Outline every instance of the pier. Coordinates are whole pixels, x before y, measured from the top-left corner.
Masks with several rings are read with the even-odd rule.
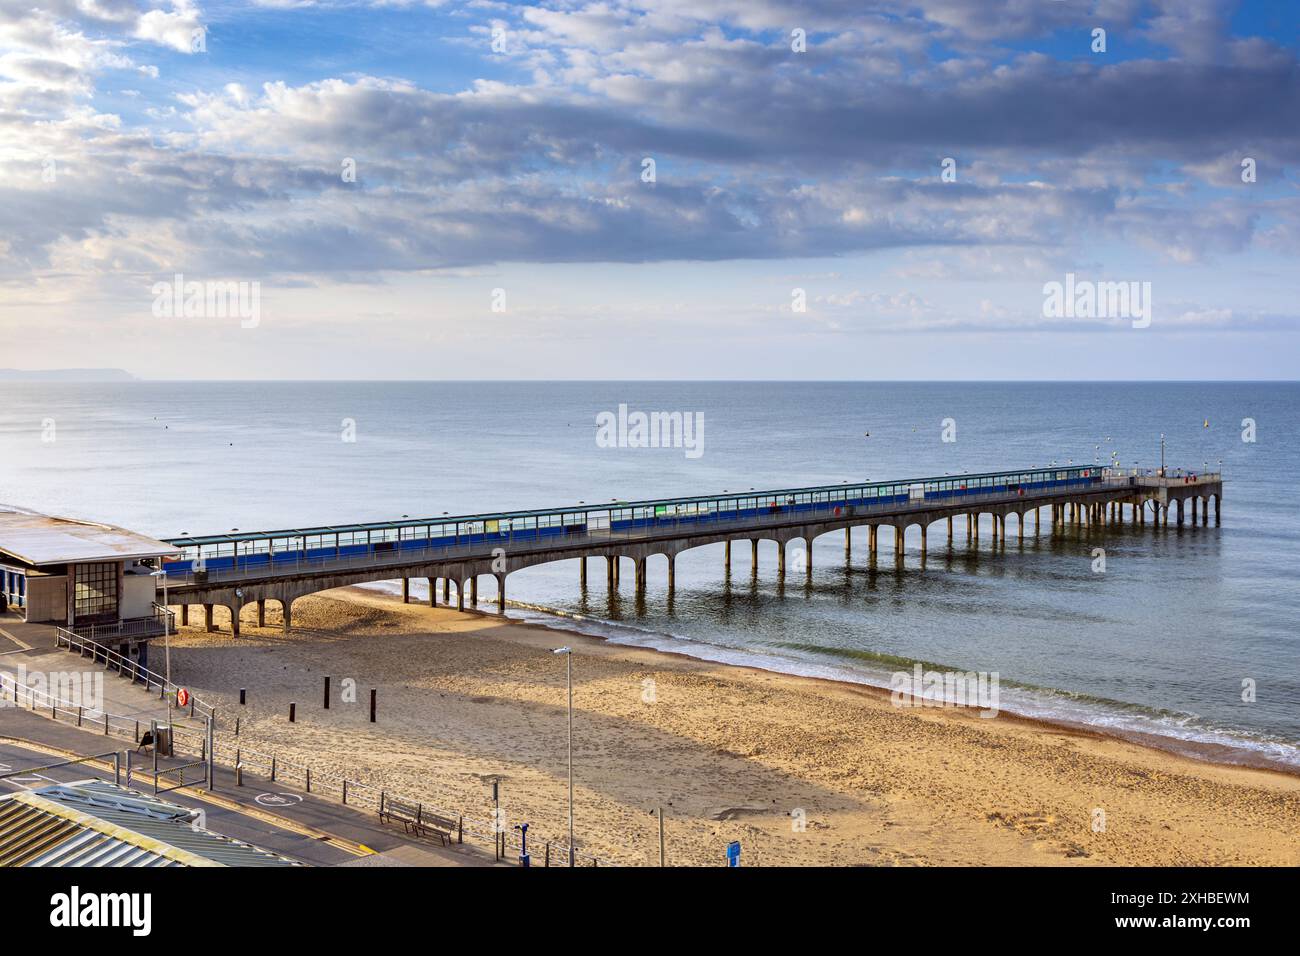
[[[751,570],[757,574],[759,541],[776,542],[778,573],[785,574],[787,546],[802,541],[802,571],[812,575],[812,540],[829,533],[844,533],[846,562],[851,560],[854,528],[866,528],[869,560],[878,561],[882,528],[892,529],[886,541],[897,564],[905,561],[905,535],[912,526],[920,528],[920,555],[925,558],[936,523],[948,548],[959,534],[978,547],[982,516],[991,517],[990,546],[995,552],[1006,543],[1009,517],[1018,541],[1024,541],[1028,521],[1035,536],[1045,509],[1053,528],[1074,525],[1168,526],[1172,512],[1176,525],[1209,523],[1212,502],[1215,524],[1221,519],[1222,475],[1168,470],[1122,470],[1091,465],[771,490],[725,491],[718,495],[577,505],[548,509],[163,539],[179,558],[163,557],[157,600],[181,609],[182,623],[187,623],[191,606],[201,607],[206,628],[215,630],[214,607],[227,607],[235,634],[245,605],[256,604],[258,625],[264,626],[267,601],[281,605],[284,629],[291,628],[293,600],[318,591],[381,580],[401,580],[404,600],[410,601],[410,580],[426,578],[431,606],[437,604],[440,584],[444,603],[477,607],[479,578],[490,574],[497,583],[497,612],[504,612],[507,575],[527,567],[580,558],[580,583],[586,587],[590,559],[603,559],[607,587],[618,589],[622,563],[631,562],[637,594],[646,587],[648,558],[664,556],[669,589],[674,585],[676,555],[697,547],[723,543],[726,570],[731,568],[734,544],[748,542]]]

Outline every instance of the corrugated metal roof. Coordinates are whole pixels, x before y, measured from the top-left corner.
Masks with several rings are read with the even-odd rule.
[[[6,505],[0,505],[0,551],[35,566],[80,562],[137,559],[177,553],[175,546],[117,526],[41,514]]]
[[[67,784],[56,784],[0,798],[0,866],[160,867],[171,866],[298,866],[297,861],[194,825],[195,813],[185,807],[104,781],[90,780]]]

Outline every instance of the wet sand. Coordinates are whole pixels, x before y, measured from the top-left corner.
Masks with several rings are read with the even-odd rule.
[[[486,820],[492,795],[483,777],[500,773],[507,823],[527,821],[537,855],[545,839],[563,839],[567,829],[565,662],[550,651],[562,643],[574,648],[575,815],[579,846],[618,863],[658,862],[656,807],[664,807],[669,864],[722,865],[727,842],[741,840],[746,865],[1094,865],[1300,865],[1300,777],[1277,771],[1212,764],[1099,734],[1007,716],[985,719],[961,709],[898,708],[878,689],[695,660],[483,615],[414,605],[369,590],[343,589],[294,602],[294,630],[285,636],[271,604],[263,630],[243,619],[241,638],[187,627],[173,643],[173,667],[191,690],[229,714],[238,708],[238,688],[248,688],[248,706],[240,709],[243,744]],[[324,675],[333,677],[334,703],[328,712],[320,706]],[[369,688],[378,688],[379,721],[368,723]],[[339,702],[344,680],[355,681],[355,703]],[[297,702],[297,723],[287,723],[288,702]]]

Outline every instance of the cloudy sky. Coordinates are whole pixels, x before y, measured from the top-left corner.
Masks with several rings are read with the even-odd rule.
[[[121,367],[146,378],[1300,378],[1300,79],[1294,5],[1186,0],[624,0],[522,3],[330,0],[0,0],[0,367]],[[1070,274],[1085,282],[1150,282],[1152,319],[1045,315],[1044,285]],[[256,282],[258,318],[159,314],[159,284]]]

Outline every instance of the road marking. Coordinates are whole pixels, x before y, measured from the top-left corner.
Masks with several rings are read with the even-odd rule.
[[[291,793],[263,793],[258,795],[254,798],[257,803],[263,806],[274,807],[285,807],[294,805],[302,802],[303,798],[299,795]]]

